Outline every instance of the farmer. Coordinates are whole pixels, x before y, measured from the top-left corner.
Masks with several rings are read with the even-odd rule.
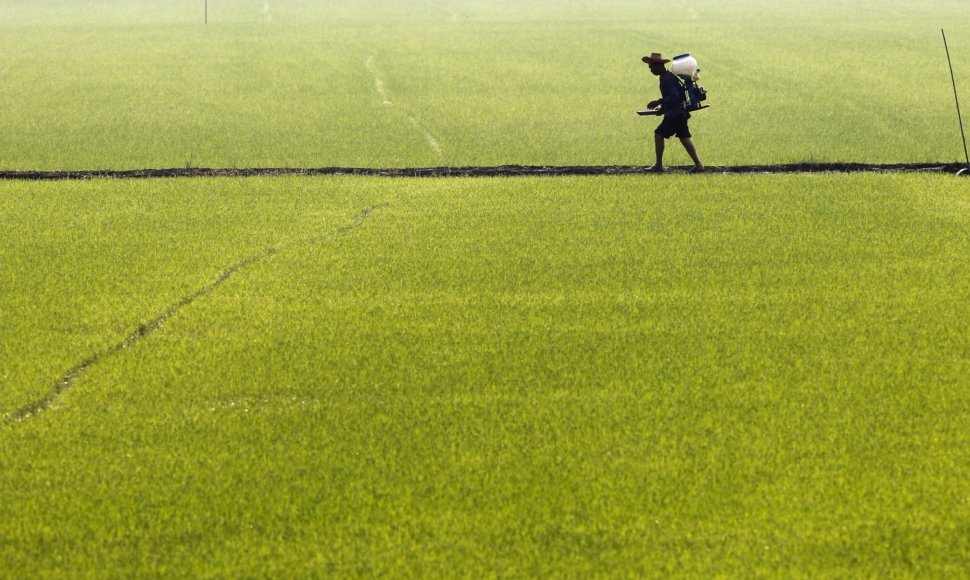
[[[665,140],[676,135],[695,164],[691,172],[704,172],[704,167],[699,158],[692,142],[687,120],[691,117],[685,106],[685,90],[680,82],[673,73],[667,70],[666,65],[670,60],[664,59],[660,53],[654,53],[641,59],[648,64],[651,72],[659,78],[661,98],[650,102],[646,108],[653,110],[659,108],[663,116],[663,120],[655,131],[656,164],[649,171],[661,173],[665,170],[663,163],[663,155],[665,147]]]

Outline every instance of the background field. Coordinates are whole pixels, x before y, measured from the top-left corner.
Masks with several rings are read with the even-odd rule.
[[[0,575],[287,575],[328,572],[339,575],[783,574],[948,575],[964,573],[970,544],[970,389],[970,273],[967,266],[970,185],[950,177],[900,176],[709,177],[446,180],[314,178],[5,184],[0,209],[8,237],[0,257],[2,415],[45,392],[72,363],[117,340],[240,260],[276,247],[279,253],[247,267],[137,343],[86,371],[48,412],[0,428]]]
[[[203,26],[202,1],[67,0],[5,0],[0,11],[0,169],[77,169],[203,166],[406,166],[498,164],[641,164],[653,158],[649,138],[655,123],[632,114],[655,96],[657,83],[638,58],[656,49],[670,55],[689,50],[699,57],[713,108],[694,117],[697,145],[708,164],[838,161],[884,162],[949,161],[963,157],[939,27],[948,26],[958,77],[970,88],[970,4],[960,1],[883,0],[863,3],[781,0],[636,2],[609,0],[579,3],[452,0],[388,2],[211,0],[209,26]],[[682,151],[671,151],[672,163],[687,162]]]

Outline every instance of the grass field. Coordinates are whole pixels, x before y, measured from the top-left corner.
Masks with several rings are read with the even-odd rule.
[[[451,179],[288,177],[0,183],[0,577],[566,576],[679,577],[742,576],[961,577],[970,561],[970,182],[945,175],[833,174]],[[845,3],[598,0],[586,3],[499,0],[209,1],[209,25],[202,24],[202,1],[3,0],[0,14],[0,170],[541,164],[648,164],[654,123],[632,113],[657,94],[640,56],[656,50],[697,54],[713,106],[691,121],[699,151],[709,165],[842,161],[868,162],[951,161],[962,155],[939,28],[946,26],[958,79],[970,80],[970,4],[951,0]],[[667,163],[684,165],[687,156],[673,145]]]
[[[967,266],[970,185],[946,176],[815,176],[425,180],[302,178],[5,184],[0,209],[10,240],[0,257],[4,416],[45,393],[72,364],[118,340],[241,260],[278,248],[186,307],[140,341],[88,368],[44,413],[0,427],[0,558],[3,574],[196,575],[588,575],[666,574],[953,575],[966,571],[970,509],[969,276]]]
[[[951,161],[963,156],[939,27],[947,25],[958,77],[970,88],[970,3],[953,0],[848,3],[832,0],[642,2],[607,0],[583,3],[450,0],[393,2],[210,1],[210,23],[202,25],[202,1],[68,0],[6,0],[0,8],[0,169],[119,169],[166,167],[491,165],[505,163],[550,164],[637,164],[651,161],[654,122],[633,114],[657,95],[656,80],[639,60],[643,54],[693,52],[700,62],[713,109],[696,114],[693,127],[699,150],[709,164],[845,161],[876,162]],[[671,162],[685,163],[683,152],[671,151]]]

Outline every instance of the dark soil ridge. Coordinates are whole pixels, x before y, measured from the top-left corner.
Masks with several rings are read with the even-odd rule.
[[[34,171],[0,171],[0,180],[77,180],[107,178],[124,179],[269,176],[298,175],[348,175],[398,177],[488,177],[596,175],[631,175],[652,174],[648,166],[622,165],[559,166],[539,165],[502,165],[485,167],[477,166],[455,167],[399,168],[335,167],[311,168],[185,168],[118,170]],[[956,173],[966,167],[963,163],[906,163],[884,164],[852,163],[804,163],[764,165],[707,166],[707,173],[720,174],[787,174],[810,173]],[[676,174],[689,172],[690,167],[669,167],[666,172]]]
[[[387,207],[386,203],[363,208],[351,222],[328,233],[308,238],[287,244],[282,243],[249,256],[222,270],[215,279],[189,294],[182,296],[150,320],[140,324],[121,340],[99,351],[90,354],[61,375],[46,393],[8,415],[0,416],[0,427],[24,421],[46,410],[90,368],[107,358],[122,353],[138,342],[159,330],[165,322],[174,317],[184,308],[214,292],[223,284],[242,270],[269,259],[292,246],[304,246],[323,242],[337,235],[346,233],[362,226],[373,211]]]

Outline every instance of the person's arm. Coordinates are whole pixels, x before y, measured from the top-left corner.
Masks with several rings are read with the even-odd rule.
[[[681,90],[680,84],[671,72],[662,78],[660,83],[662,96],[659,102],[661,111],[668,111],[673,110],[679,107],[683,108],[684,97]]]
[[[652,110],[656,109],[662,105],[664,92],[664,86],[661,81],[661,99],[654,100],[649,102],[646,107],[648,110]]]

